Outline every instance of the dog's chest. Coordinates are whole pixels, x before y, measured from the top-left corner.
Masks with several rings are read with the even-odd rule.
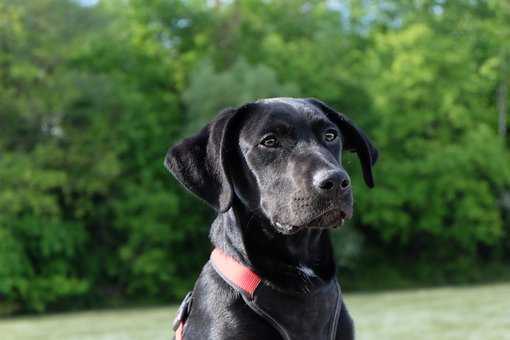
[[[303,340],[307,339],[326,340],[335,339],[337,326],[341,305],[340,289],[336,281],[332,280],[331,282],[311,293],[297,297],[284,294],[275,290],[264,284],[258,287],[253,300],[246,300],[247,304],[259,314],[266,314],[265,318],[269,322],[282,334],[282,338],[286,340]]]

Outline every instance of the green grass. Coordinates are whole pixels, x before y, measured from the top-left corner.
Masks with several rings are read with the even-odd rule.
[[[442,288],[366,294],[348,294],[345,298],[356,323],[357,339],[364,340],[378,339],[407,340],[469,339],[478,340],[499,340],[510,339],[510,284],[458,288]],[[45,339],[52,340],[73,339],[80,340],[93,339],[97,340],[162,339],[170,339],[170,326],[176,307],[154,308],[87,312],[60,314],[38,317],[24,317],[0,320],[0,340],[11,340]]]

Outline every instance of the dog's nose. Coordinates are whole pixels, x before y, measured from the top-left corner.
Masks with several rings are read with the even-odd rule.
[[[345,171],[337,170],[332,171],[326,171],[320,172],[314,176],[313,182],[315,187],[321,192],[326,192],[336,190],[345,191],[350,188],[351,184],[349,177]]]

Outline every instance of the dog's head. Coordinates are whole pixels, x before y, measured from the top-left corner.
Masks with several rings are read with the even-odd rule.
[[[352,216],[353,199],[350,178],[341,163],[341,153],[345,150],[357,153],[361,163],[365,182],[370,188],[374,185],[372,167],[377,159],[377,152],[367,136],[343,115],[316,99],[275,98],[261,100],[221,112],[217,117],[197,134],[172,147],[166,156],[165,165],[176,178],[190,191],[207,202],[221,213],[227,211],[236,199],[251,211],[267,219],[276,230],[284,234],[292,234],[305,228],[316,227],[332,227],[342,224],[343,220]]]

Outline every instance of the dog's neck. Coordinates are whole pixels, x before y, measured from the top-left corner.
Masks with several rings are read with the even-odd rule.
[[[331,280],[335,274],[335,265],[329,231],[324,229],[307,229],[292,235],[284,235],[276,231],[266,219],[248,212],[242,205],[234,205],[228,212],[219,215],[214,222],[211,231],[211,240],[215,247],[219,248],[242,263],[252,268],[267,282],[275,288],[286,292],[297,293],[309,292]]]

